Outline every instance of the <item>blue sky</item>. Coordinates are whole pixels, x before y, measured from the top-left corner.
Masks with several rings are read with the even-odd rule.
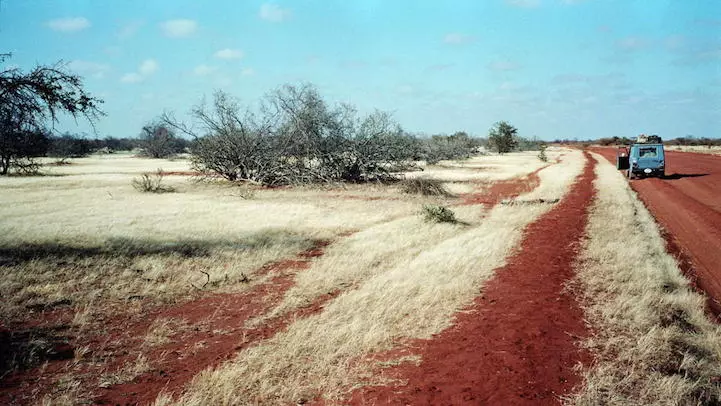
[[[13,52],[13,58],[5,62],[25,69],[62,60],[86,78],[87,89],[104,99],[107,116],[97,124],[99,136],[137,136],[142,125],[167,109],[182,116],[216,89],[223,89],[252,105],[266,93],[284,83],[314,83],[330,103],[351,102],[364,113],[375,109],[388,110],[408,131],[430,133],[464,131],[483,136],[495,121],[506,120],[518,127],[521,135],[545,139],[632,136],[642,132],[657,133],[668,138],[688,135],[721,137],[721,0],[585,0],[359,1],[325,0],[285,1],[115,0],[0,0],[0,52]],[[87,131],[87,124],[63,121],[56,130]]]

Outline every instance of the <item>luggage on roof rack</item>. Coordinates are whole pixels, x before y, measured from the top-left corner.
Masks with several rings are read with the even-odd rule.
[[[648,135],[642,134],[637,137],[636,142],[638,144],[661,144],[662,142],[662,138],[657,135]]]

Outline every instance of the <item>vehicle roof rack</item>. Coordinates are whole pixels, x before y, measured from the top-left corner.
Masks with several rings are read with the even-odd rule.
[[[658,144],[662,143],[662,140],[660,136],[656,135],[650,135],[642,134],[637,137],[636,142],[638,144]]]

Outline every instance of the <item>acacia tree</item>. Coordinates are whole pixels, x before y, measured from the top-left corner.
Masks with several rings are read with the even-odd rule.
[[[488,139],[490,146],[496,150],[500,154],[511,152],[517,147],[518,143],[517,133],[518,131],[516,128],[505,121],[501,121],[496,123],[489,131],[489,139]]]
[[[92,126],[98,118],[104,114],[99,107],[103,101],[90,95],[84,89],[81,77],[66,70],[62,62],[47,66],[38,66],[26,74],[18,68],[0,68],[0,174],[6,175],[12,166],[21,168],[27,166],[23,163],[29,160],[32,167],[32,158],[45,152],[38,149],[43,143],[43,138],[47,138],[45,129],[57,123],[60,114],[65,113],[76,119],[85,118]],[[3,53],[0,57],[0,64],[6,62],[11,55]]]

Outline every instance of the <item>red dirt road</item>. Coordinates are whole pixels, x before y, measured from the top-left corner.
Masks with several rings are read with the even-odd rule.
[[[587,334],[583,319],[583,313],[572,295],[564,289],[565,284],[573,275],[578,246],[583,237],[589,207],[594,195],[592,160],[588,157],[588,161],[581,177],[566,197],[549,212],[528,227],[520,249],[484,288],[482,293],[467,310],[459,313],[453,326],[429,340],[416,341],[409,352],[420,354],[423,360],[419,365],[402,364],[383,372],[391,377],[409,381],[405,386],[364,388],[353,392],[352,404],[455,405],[461,404],[518,405],[559,404],[559,397],[567,393],[581,381],[573,369],[579,362],[586,363],[591,359],[575,344]]]
[[[708,307],[717,318],[721,312],[721,156],[707,154],[675,152],[667,151],[667,177],[663,179],[652,178],[631,180],[631,185],[649,210],[666,231],[669,250],[678,254],[684,273],[709,297]],[[615,165],[615,150],[599,148],[594,150],[602,155]]]

